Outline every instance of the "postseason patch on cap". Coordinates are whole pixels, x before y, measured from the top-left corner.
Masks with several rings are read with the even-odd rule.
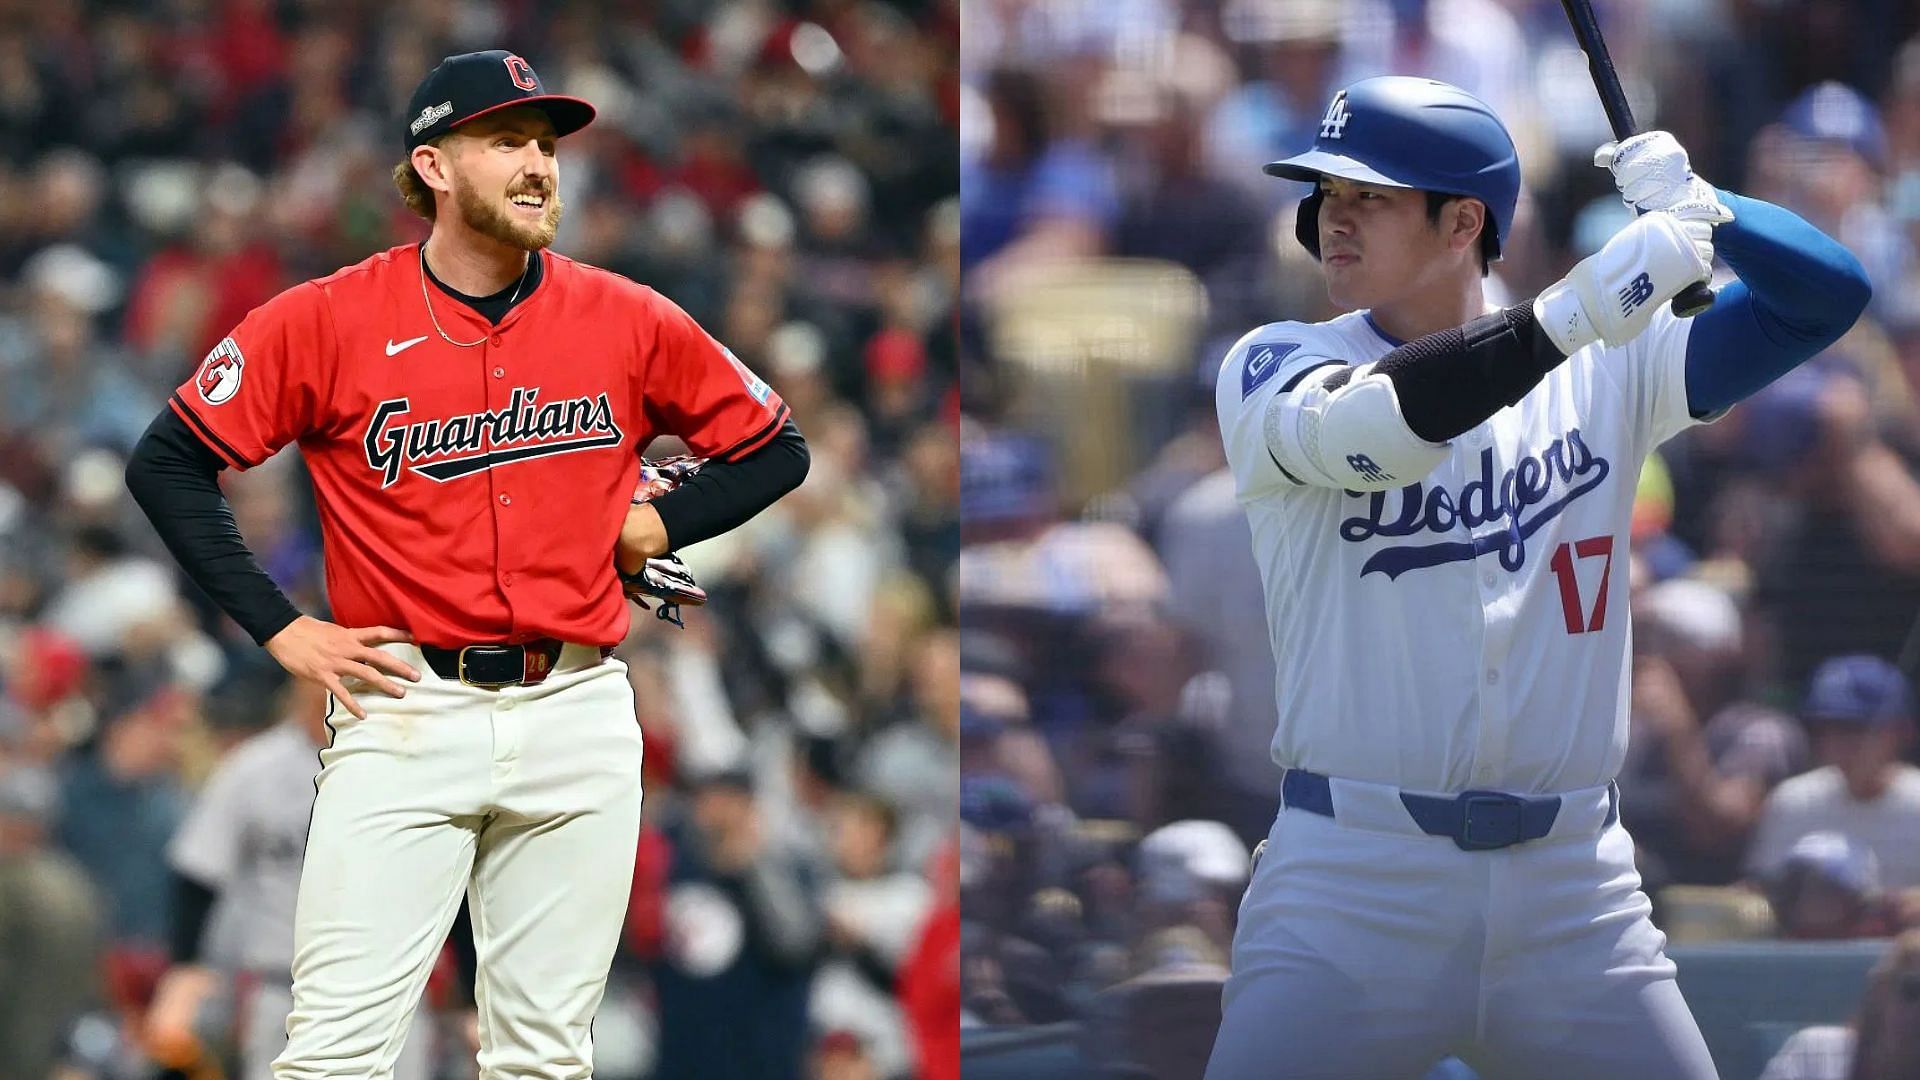
[[[453,110],[452,101],[447,101],[423,109],[419,116],[411,122],[410,132],[416,136],[423,130],[450,115]]]

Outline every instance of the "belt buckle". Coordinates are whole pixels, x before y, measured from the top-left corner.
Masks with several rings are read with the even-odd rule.
[[[467,672],[467,655],[470,649],[489,646],[474,646],[470,645],[461,647],[458,653],[458,676],[461,683],[479,688],[496,691],[509,686],[517,685],[521,680],[517,679],[504,681],[478,680],[470,678]]]
[[[1508,793],[1468,791],[1457,797],[1461,808],[1459,829],[1454,838],[1457,847],[1469,851],[1492,850],[1508,847],[1520,842],[1522,825],[1521,816],[1522,800]]]

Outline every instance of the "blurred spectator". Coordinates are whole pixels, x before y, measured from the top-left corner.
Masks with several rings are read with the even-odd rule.
[[[1216,177],[1203,169],[1201,134],[1205,108],[1190,96],[1171,88],[1146,88],[1141,143],[1146,160],[1136,168],[1121,167],[1120,206],[1113,233],[1113,255],[1166,260],[1188,267],[1199,275],[1211,298],[1210,325],[1224,333],[1262,322],[1273,260],[1264,226],[1267,212],[1241,185]]]
[[[1805,1028],[1791,1036],[1768,1064],[1760,1080],[1891,1080],[1920,1075],[1920,930],[1909,930],[1896,938],[1869,977],[1868,986],[1854,1021],[1848,1025],[1822,1025]]]
[[[1631,729],[1627,760],[1621,771],[1622,813],[1640,849],[1643,873],[1659,883],[1727,884],[1739,878],[1742,858],[1768,792],[1782,780],[1805,768],[1805,736],[1792,719],[1742,697],[1748,662],[1741,613],[1725,591],[1701,581],[1675,578],[1649,587],[1633,601],[1636,614]]]
[[[1804,684],[1819,661],[1839,653],[1874,652],[1893,657],[1903,648],[1920,606],[1920,575],[1907,560],[1914,537],[1913,515],[1920,512],[1920,493],[1891,445],[1878,436],[1866,393],[1856,374],[1830,354],[1784,379],[1755,399],[1755,414],[1745,418],[1745,440],[1751,448],[1750,467],[1775,476],[1770,522],[1760,521],[1756,603],[1768,616],[1778,638],[1781,680]],[[1782,488],[1790,501],[1780,503]]]
[[[1254,843],[1267,834],[1278,805],[1280,771],[1272,766],[1270,748],[1277,722],[1273,649],[1265,632],[1251,632],[1248,628],[1265,625],[1266,592],[1253,556],[1249,526],[1237,500],[1232,475],[1223,468],[1192,484],[1170,509],[1162,527],[1159,551],[1168,571],[1171,613],[1194,635],[1225,681],[1226,697],[1214,748],[1217,782],[1209,785],[1215,801],[1213,815],[1231,824],[1243,839]]]
[[[1462,87],[1489,104],[1508,124],[1525,129],[1532,117],[1527,43],[1511,11],[1495,0],[1363,0],[1351,6],[1343,42],[1344,71],[1337,81],[1341,86],[1382,70],[1409,71]],[[1279,156],[1305,149],[1289,147]]]
[[[1334,0],[1235,0],[1222,8],[1222,29],[1229,42],[1253,54],[1246,64],[1247,79],[1227,90],[1207,120],[1206,162],[1212,172],[1243,185],[1269,205],[1285,197],[1263,181],[1258,166],[1311,144],[1336,78],[1335,67],[1341,57],[1342,4]]]
[[[191,718],[192,703],[182,690],[165,687],[151,690],[110,713],[96,737],[66,764],[62,781],[64,796],[54,835],[102,888],[110,940],[129,957],[161,957],[171,923],[171,891],[164,850],[187,809],[185,791],[177,774],[185,726]]]
[[[789,853],[768,847],[767,829],[747,774],[725,771],[696,782],[684,815],[666,826],[666,845],[642,851],[665,867],[641,867],[638,874],[660,876],[660,938],[646,955],[659,997],[660,1042],[657,1069],[662,1076],[713,1074],[776,1078],[801,1076],[806,1046],[808,993],[823,932],[819,869]],[[722,1017],[751,1017],[752,1023],[716,1023]]]
[[[1082,617],[1109,606],[1121,611],[1159,603],[1167,594],[1164,573],[1149,547],[1120,523],[1059,521],[1052,452],[1042,439],[1010,434],[984,433],[962,440],[961,536],[963,544],[959,588],[961,604],[976,609],[1028,609]]]
[[[875,735],[862,752],[855,770],[865,784],[888,801],[886,805],[873,804],[872,811],[886,815],[886,844],[898,846],[892,856],[897,866],[924,867],[952,826],[956,810],[954,779],[957,771],[957,749],[961,728],[957,641],[949,631],[927,634],[911,657],[908,675],[909,713],[902,721]]]
[[[103,990],[98,977],[103,931],[100,898],[77,862],[49,844],[50,825],[57,819],[60,794],[54,777],[44,770],[23,766],[0,767],[0,1075],[23,1078],[46,1077],[60,1056],[67,1033],[83,1012],[99,1005]]]
[[[1181,926],[1155,932],[1139,949],[1133,976],[1104,991],[1093,1030],[1099,1034],[1099,1058],[1117,1065],[1132,1063],[1146,1068],[1150,1076],[1170,1079],[1203,1077],[1220,1017],[1220,995],[1227,975],[1226,952],[1196,928]]]
[[[1757,876],[1773,876],[1795,844],[1810,833],[1833,831],[1863,846],[1876,857],[1886,887],[1898,890],[1920,887],[1920,846],[1912,842],[1920,832],[1920,768],[1900,760],[1912,734],[1913,700],[1908,680],[1883,659],[1850,655],[1828,661],[1817,670],[1802,711],[1819,768],[1781,783],[1767,799],[1748,858],[1749,870]]]
[[[842,797],[833,821],[833,863],[838,879],[826,887],[822,899],[828,954],[815,980],[811,1012],[813,1022],[824,1030],[846,1030],[858,1034],[878,1076],[898,1076],[911,1070],[913,1059],[904,1018],[891,1002],[901,969],[932,904],[931,887],[919,874],[892,866],[897,824],[893,808],[882,799],[855,793]]]
[[[128,354],[116,342],[100,340],[96,318],[117,305],[119,286],[110,269],[77,247],[63,245],[43,249],[29,260],[21,273],[31,291],[25,312],[0,318],[0,376],[5,376],[9,391],[0,407],[0,427],[33,430],[59,457],[73,454],[88,446],[106,446],[123,452],[129,450],[163,400],[150,385],[144,385]]]
[[[1005,67],[986,79],[985,94],[990,113],[988,142],[978,160],[962,162],[961,266],[970,286],[989,290],[1032,261],[1097,255],[1104,252],[1118,208],[1111,165],[1094,145],[1071,136],[1056,136],[1058,107],[1049,99],[1055,89],[1032,72]]]
[[[1886,137],[1878,109],[1853,87],[1828,80],[1805,90],[1788,105],[1774,126],[1758,134],[1752,154],[1754,166],[1748,183],[1759,198],[1774,198],[1836,237],[1860,258],[1876,287],[1903,281],[1912,268],[1912,245],[1878,195],[1887,154]],[[1882,304],[1900,302],[1898,289],[1885,292]]]
[[[1837,832],[1812,832],[1798,839],[1766,885],[1780,937],[1804,940],[1839,939],[1884,936],[1892,927],[1875,857],[1871,851]]]
[[[1205,954],[1224,958],[1230,951],[1237,903],[1251,876],[1252,865],[1246,844],[1222,823],[1188,819],[1163,826],[1142,839],[1137,850],[1137,878],[1143,923],[1154,930],[1171,927],[1186,927],[1201,933]]]

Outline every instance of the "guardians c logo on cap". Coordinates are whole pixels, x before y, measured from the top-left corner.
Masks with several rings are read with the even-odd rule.
[[[546,112],[560,137],[585,127],[595,118],[595,108],[583,99],[547,93],[532,66],[523,57],[500,49],[448,56],[415,88],[405,115],[403,144],[407,152],[479,116],[518,105],[534,105]]]

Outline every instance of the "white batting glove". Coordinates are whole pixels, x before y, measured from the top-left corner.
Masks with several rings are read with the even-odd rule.
[[[1637,212],[1667,211],[1684,221],[1704,221],[1714,225],[1733,220],[1733,212],[1720,201],[1714,188],[1692,172],[1686,150],[1670,133],[1653,130],[1597,148],[1594,158],[1596,166],[1610,169],[1624,201]]]
[[[1565,278],[1544,290],[1533,302],[1537,323],[1566,356],[1598,340],[1615,347],[1628,343],[1647,328],[1657,310],[1690,284],[1711,277],[1712,225],[1704,221],[1682,221],[1669,212],[1648,212],[1614,235],[1599,251],[1577,264]]]

